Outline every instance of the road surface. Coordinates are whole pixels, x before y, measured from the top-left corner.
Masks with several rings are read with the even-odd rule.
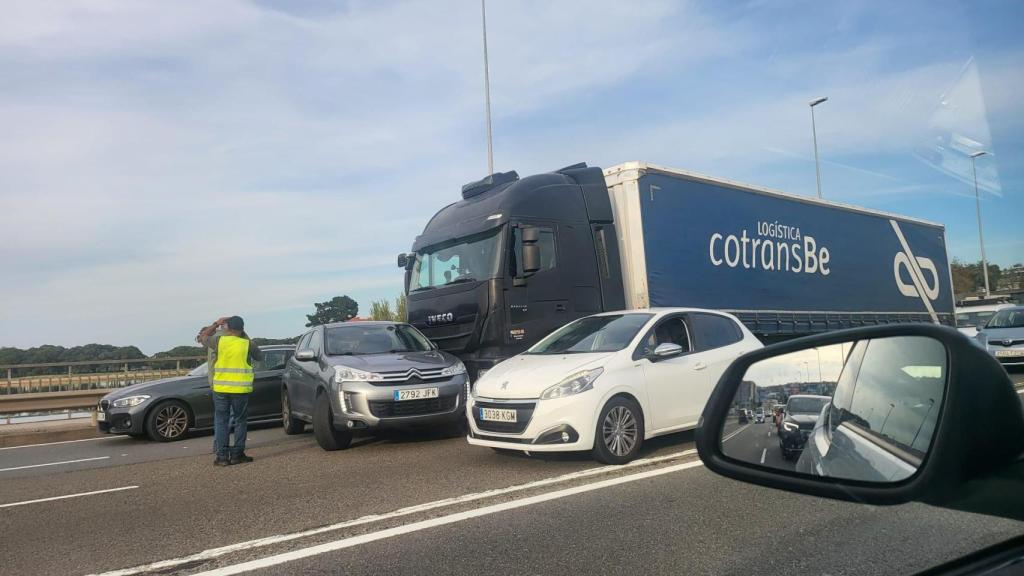
[[[265,428],[252,432],[252,465],[213,468],[209,434],[167,445],[119,437],[0,450],[0,532],[4,539],[0,560],[1,574],[85,574],[127,569],[120,574],[282,573],[367,574],[749,573],[753,568],[803,573],[884,574],[912,572],[1024,532],[1024,524],[914,505],[882,508],[829,501],[748,485],[719,477],[704,469],[694,453],[692,433],[675,434],[647,443],[641,462],[625,467],[601,466],[584,455],[525,457],[467,445],[463,438],[398,436],[357,441],[351,450],[329,453],[319,450],[310,434],[287,437],[280,428]]]

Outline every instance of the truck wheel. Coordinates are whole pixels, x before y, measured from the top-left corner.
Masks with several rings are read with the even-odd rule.
[[[600,412],[597,423],[593,452],[594,458],[599,461],[608,464],[621,465],[633,460],[637,455],[642,444],[644,433],[642,412],[636,402],[624,397],[615,397],[608,401]]]
[[[145,426],[147,434],[152,440],[162,442],[176,441],[184,438],[191,425],[191,420],[188,408],[183,402],[176,400],[169,400],[158,404],[150,410],[146,417]]]
[[[282,388],[281,398],[282,416],[282,424],[286,435],[296,435],[302,433],[305,428],[305,422],[295,418],[291,411],[290,400],[288,393],[287,388]]]
[[[314,433],[318,446],[327,451],[334,451],[348,448],[352,440],[352,433],[348,431],[339,431],[334,427],[330,402],[325,393],[317,398],[313,421]]]

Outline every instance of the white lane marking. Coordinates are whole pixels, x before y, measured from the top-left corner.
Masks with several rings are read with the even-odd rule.
[[[602,466],[503,488],[468,494],[398,509],[388,513],[367,515],[356,519],[298,532],[266,537],[206,550],[188,556],[160,561],[148,564],[106,572],[95,576],[127,576],[166,569],[188,563],[212,559],[231,553],[280,543],[328,532],[469,502],[607,473],[628,468],[652,464],[685,456],[695,454],[695,448],[666,455],[637,460],[621,466]]]
[[[742,427],[723,438],[721,441],[723,443],[729,440],[744,430],[749,426],[749,424]]]
[[[766,455],[766,449],[767,448],[763,449],[762,455],[760,460],[760,464],[764,464]]]
[[[55,462],[6,468],[0,469],[0,472],[3,472],[19,470],[41,467],[69,464],[83,462],[109,459],[109,456],[103,456],[101,457],[97,457]]]
[[[132,489],[136,489],[140,486],[128,486],[117,488],[93,491],[45,498],[4,504],[0,504],[0,508],[12,507],[51,501],[75,498],[99,494],[123,491]]]
[[[103,437],[90,438],[74,440],[51,442],[47,443],[33,444],[0,448],[0,451],[38,447],[84,442],[102,440],[109,440],[118,439],[118,436],[107,436]]]
[[[663,475],[703,465],[702,461],[698,460],[569,488],[509,501],[412,523],[296,550],[238,564],[198,573],[193,576],[228,576],[278,565],[300,559],[340,550],[388,538],[407,534],[523,507]]]

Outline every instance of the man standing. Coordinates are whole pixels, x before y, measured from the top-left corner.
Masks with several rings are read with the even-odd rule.
[[[249,462],[254,460],[244,453],[247,433],[247,411],[249,396],[252,392],[254,376],[253,361],[261,359],[262,355],[257,346],[253,345],[244,331],[244,321],[240,316],[223,317],[201,330],[196,340],[208,349],[209,379],[213,395],[214,409],[214,436],[215,466],[224,466]],[[230,419],[234,417],[234,446],[229,446]]]

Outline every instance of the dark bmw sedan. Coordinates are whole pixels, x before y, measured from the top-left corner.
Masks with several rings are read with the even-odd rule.
[[[390,322],[346,322],[315,327],[300,338],[295,355],[289,362],[284,375],[283,416],[286,434],[296,434],[302,431],[306,423],[312,423],[318,444],[326,450],[347,449],[355,432],[389,428],[459,426],[465,423],[464,408],[469,382],[465,367],[456,357],[441,351],[421,333],[409,324]]]
[[[208,365],[204,363],[184,376],[140,383],[113,391],[102,398],[97,409],[98,429],[102,432],[140,437],[145,436],[157,441],[170,441],[183,439],[190,430],[212,429],[213,425],[213,407],[211,391],[208,380]],[[281,391],[283,370],[296,347],[288,345],[262,346],[263,359],[254,364],[255,378],[248,408],[250,422],[281,419]]]

